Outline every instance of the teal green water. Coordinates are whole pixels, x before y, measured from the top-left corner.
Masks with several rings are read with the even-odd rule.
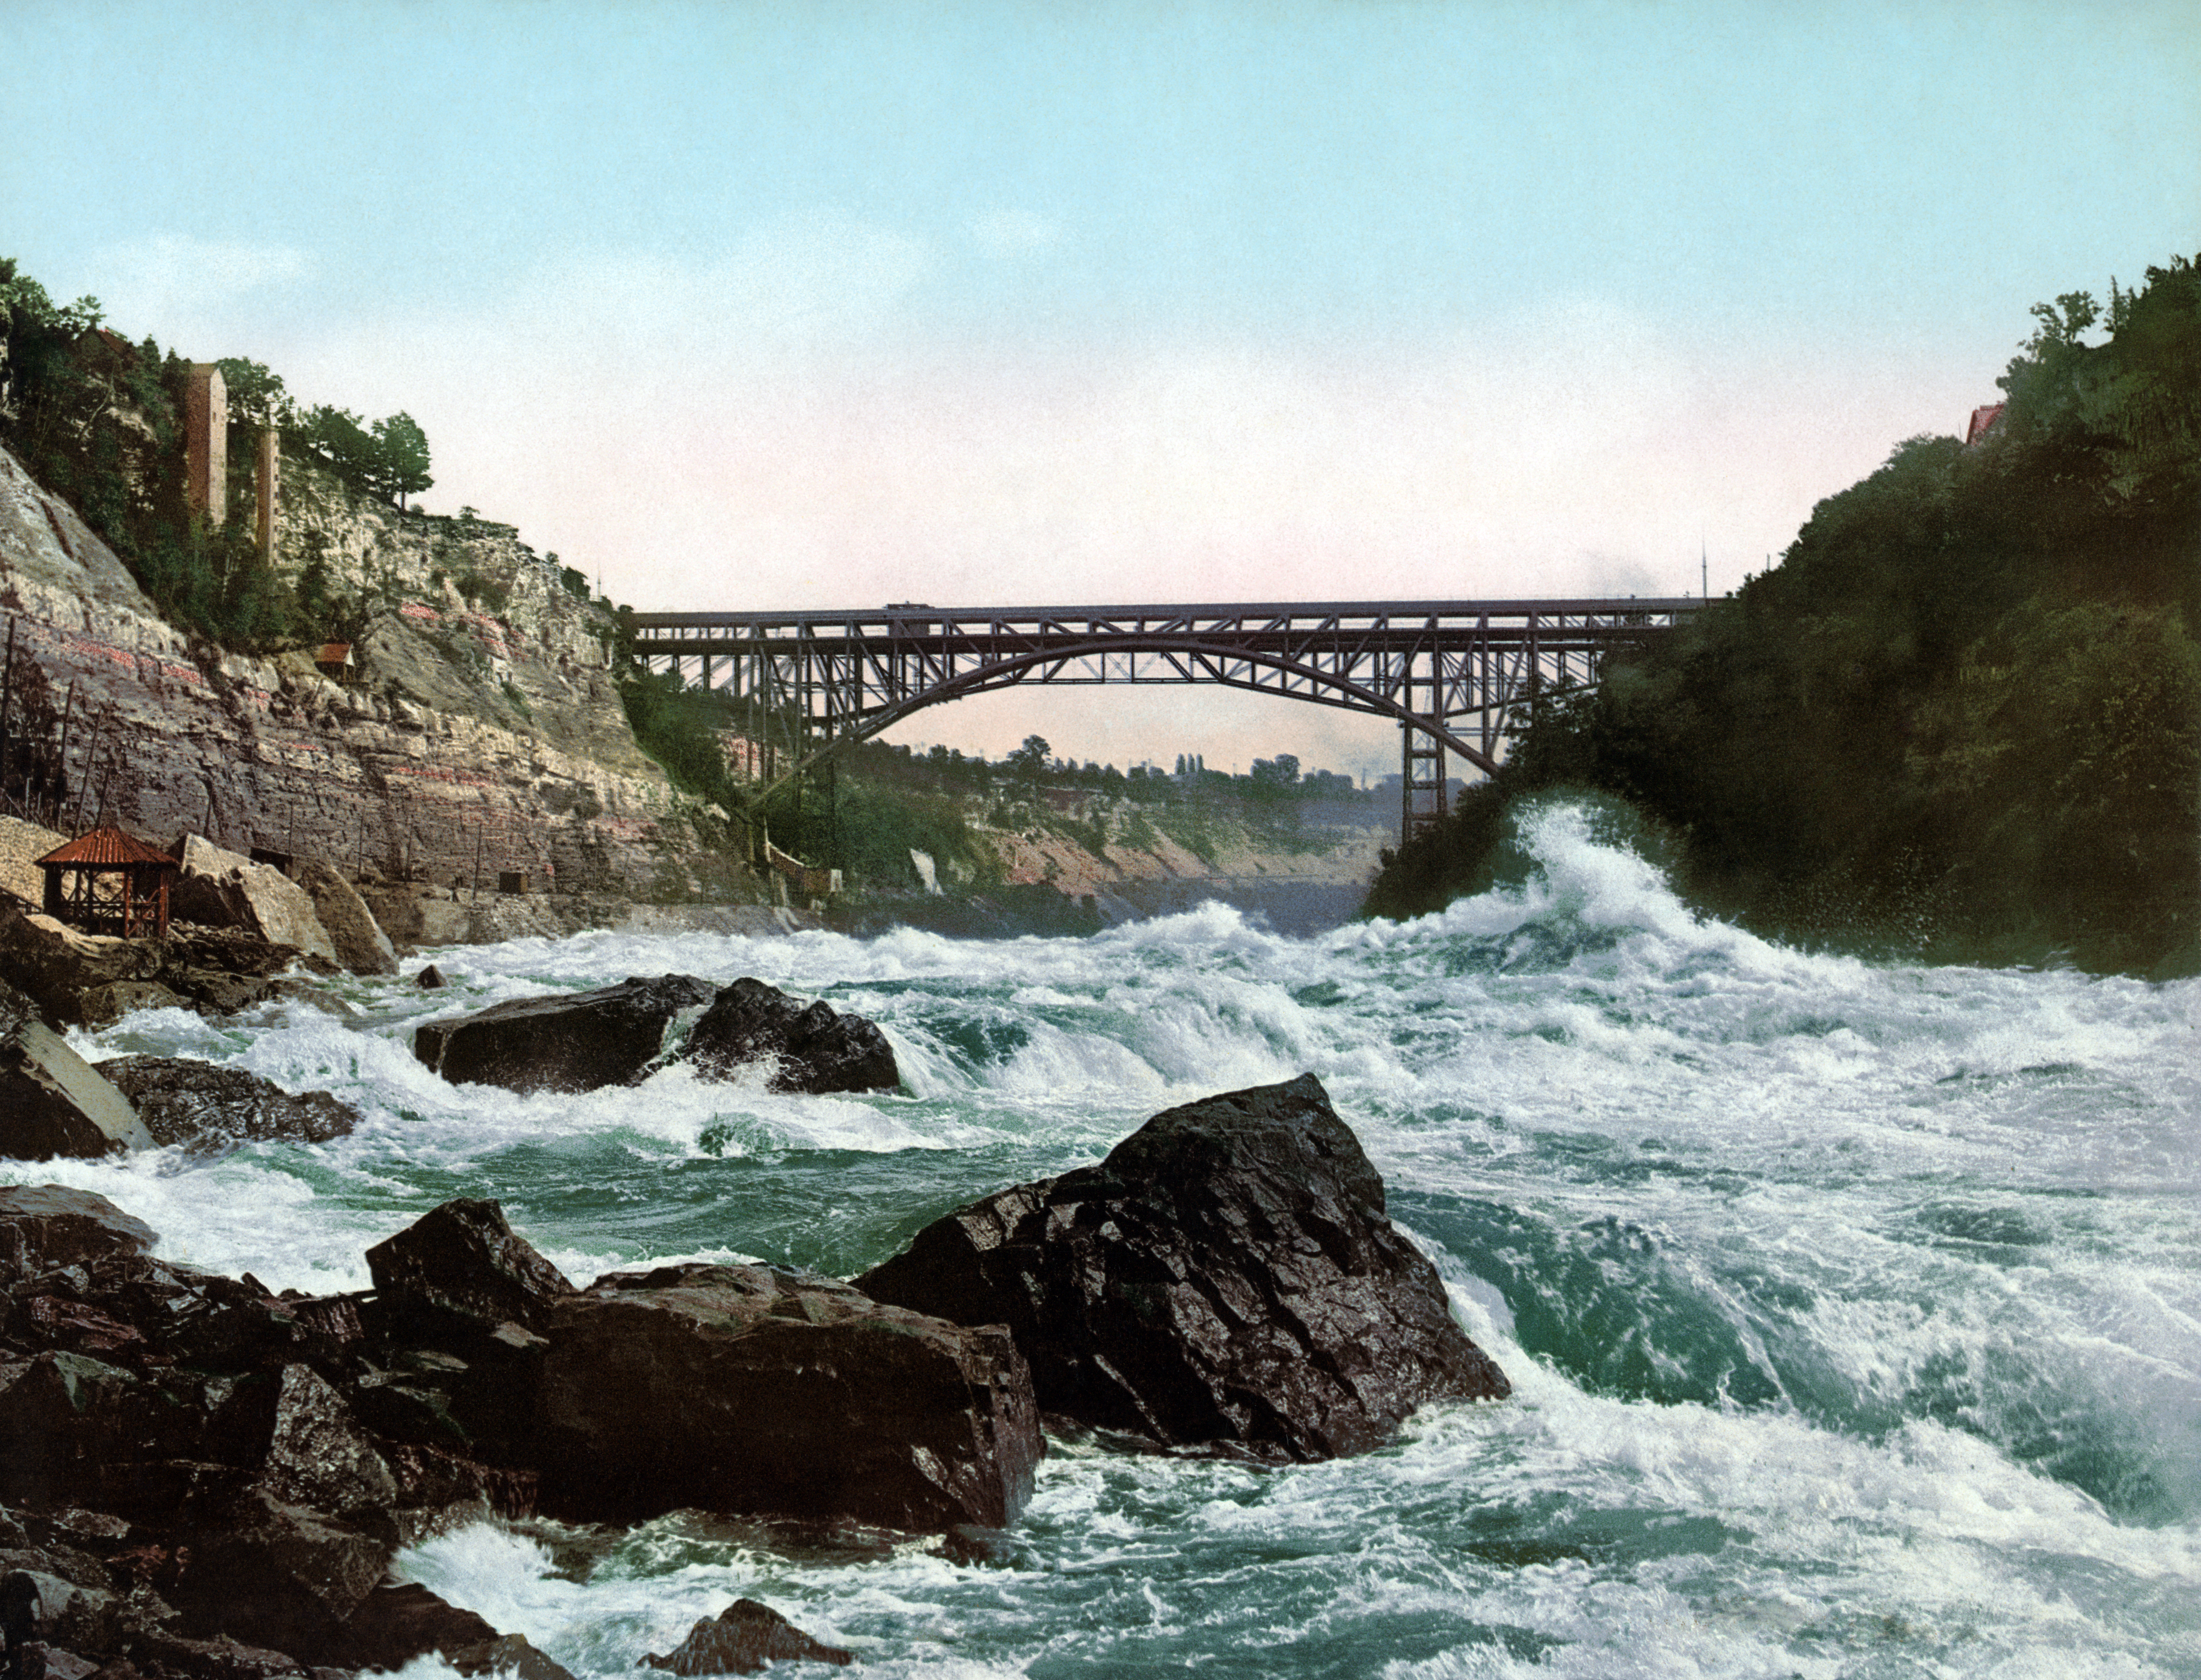
[[[648,1258],[755,1256],[846,1274],[886,1256],[923,1222],[974,1195],[1095,1158],[1161,1106],[1312,1069],[1387,1177],[1394,1214],[1440,1265],[1463,1320],[1517,1382],[1512,1402],[1425,1413],[1394,1448],[1355,1461],[1273,1471],[1120,1456],[1059,1442],[1001,1556],[962,1564],[922,1543],[849,1550],[692,1515],[624,1533],[482,1526],[408,1553],[407,1571],[592,1677],[622,1673],[743,1593],[855,1649],[874,1675],[1900,1676],[2201,1675],[2201,989],[2050,973],[1903,968],[1786,951],[1685,911],[1654,870],[1563,809],[1532,834],[1537,879],[1424,921],[1287,940],[1216,906],[1078,940],[590,936],[437,953],[455,992],[350,982],[351,1020],[293,1008],[220,1028],[175,1012],[141,1016],[81,1044],[94,1057],[143,1049],[209,1056],[358,1102],[367,1125],[331,1147],[8,1171],[95,1187],[151,1222],[176,1256],[312,1290],[364,1284],[361,1250],[452,1193],[498,1196],[517,1226],[578,1279]],[[662,1074],[637,1090],[552,1098],[444,1086],[409,1056],[412,1024],[507,997],[667,970],[762,977],[872,1016],[896,1043],[908,1092],[881,1099],[798,1098]]]

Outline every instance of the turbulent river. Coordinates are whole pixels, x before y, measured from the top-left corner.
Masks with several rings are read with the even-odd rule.
[[[455,991],[343,981],[352,1020],[292,1005],[219,1025],[167,1010],[74,1041],[89,1055],[188,1053],[347,1097],[369,1118],[337,1144],[3,1169],[100,1191],[156,1227],[167,1256],[316,1292],[367,1285],[361,1250],[455,1193],[500,1197],[513,1223],[578,1281],[649,1259],[756,1257],[845,1276],[888,1256],[921,1223],[978,1194],[1095,1159],[1159,1108],[1313,1070],[1387,1179],[1392,1213],[1439,1265],[1464,1322],[1514,1379],[1511,1402],[1423,1413],[1393,1447],[1360,1460],[1279,1470],[1128,1456],[1058,1443],[1003,1553],[966,1564],[928,1546],[789,1542],[754,1525],[681,1515],[617,1535],[527,1525],[460,1531],[402,1554],[402,1571],[590,1677],[625,1674],[739,1595],[761,1598],[881,1676],[1130,1675],[1186,1668],[1232,1677],[2201,1675],[2201,981],[2157,985],[2057,972],[1913,968],[1792,951],[1687,913],[1655,870],[1563,809],[1532,832],[1537,876],[1424,920],[1286,939],[1218,905],[1072,940],[592,935],[436,952]],[[879,1021],[901,1056],[905,1094],[864,1100],[781,1096],[664,1073],[635,1089],[543,1098],[443,1084],[409,1054],[416,1021],[506,998],[669,971],[762,978]]]

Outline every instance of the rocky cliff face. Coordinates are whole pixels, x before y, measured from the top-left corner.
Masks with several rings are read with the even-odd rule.
[[[346,869],[444,881],[510,871],[528,876],[531,888],[661,894],[694,889],[701,858],[682,800],[634,744],[606,665],[608,615],[563,589],[557,568],[534,559],[508,527],[410,516],[372,502],[306,465],[285,463],[276,564],[291,577],[317,553],[333,588],[368,600],[373,611],[349,682],[324,676],[306,650],[266,659],[216,653],[170,628],[113,553],[73,511],[0,450],[0,608],[16,618],[16,660],[36,665],[53,713],[66,715],[67,806],[164,840],[192,828],[232,847],[320,856]],[[21,749],[26,709],[19,705],[11,729]]]

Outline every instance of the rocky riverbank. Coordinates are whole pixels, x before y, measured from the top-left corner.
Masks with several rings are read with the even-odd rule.
[[[555,1680],[555,1666],[476,1615],[390,1576],[402,1548],[462,1524],[622,1525],[688,1508],[757,1520],[767,1545],[820,1532],[929,1535],[959,1555],[983,1556],[1019,1514],[1046,1448],[1040,1423],[1139,1449],[1271,1460],[1324,1458],[1378,1445],[1418,1403],[1503,1396],[1506,1380],[1453,1322],[1434,1269],[1389,1226],[1380,1180],[1314,1080],[1197,1102],[1157,1116],[1093,1168],[1004,1191],[921,1231],[907,1253],[852,1284],[771,1266],[688,1263],[610,1273],[578,1289],[484,1200],[449,1201],[367,1250],[369,1290],[311,1297],[165,1260],[153,1230],[99,1196],[53,1185],[0,1189],[0,1601],[12,1674],[220,1680],[387,1667],[437,1651],[462,1672],[512,1671]],[[672,1654],[635,1656],[678,1672],[744,1671],[771,1659],[848,1660],[754,1605],[737,1602]],[[991,1298],[995,1285],[1024,1294],[1025,1308]]]

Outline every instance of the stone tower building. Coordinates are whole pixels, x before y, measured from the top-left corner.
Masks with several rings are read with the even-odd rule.
[[[211,524],[220,525],[226,518],[227,407],[226,385],[217,364],[195,362],[190,366],[185,407],[186,464],[186,505],[194,512],[203,512]]]

